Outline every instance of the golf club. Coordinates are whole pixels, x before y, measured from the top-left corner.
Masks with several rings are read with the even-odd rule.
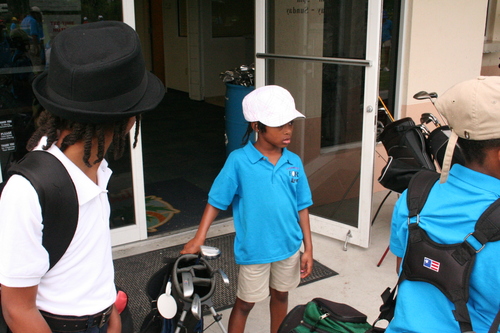
[[[421,123],[423,124],[427,124],[431,122],[437,127],[441,127],[441,125],[437,118],[431,113],[422,113],[420,120]]]
[[[420,91],[413,95],[413,98],[418,100],[429,99],[434,105],[433,99],[437,98],[437,93],[435,92],[431,92],[429,93],[425,91]]]
[[[201,318],[201,302],[200,298],[198,294],[194,294],[193,300],[191,306],[191,311],[196,320],[200,320]]]
[[[206,259],[211,260],[218,259],[216,258],[220,257],[221,253],[220,249],[216,248],[216,247],[201,245],[200,248],[200,256],[202,256]]]
[[[420,100],[429,99],[440,116],[444,124],[446,124],[446,122],[442,116],[437,109],[435,104],[434,101],[438,96],[439,95],[435,92],[431,92],[429,93],[425,91],[420,91],[413,95],[414,100],[415,99]]]
[[[157,307],[160,314],[163,318],[170,319],[174,317],[177,312],[177,304],[174,298],[171,294],[171,284],[170,279],[166,285],[166,289],[164,294],[160,295],[157,301]]]
[[[219,269],[215,272],[219,273],[223,281],[226,285],[229,285],[230,281],[228,277],[225,272],[221,269]]]
[[[182,272],[182,278],[183,294],[185,298],[189,297],[194,294],[193,275],[189,272]]]
[[[429,129],[424,125],[426,124],[421,124],[417,125],[422,131],[424,134],[424,135],[428,136],[430,133]]]

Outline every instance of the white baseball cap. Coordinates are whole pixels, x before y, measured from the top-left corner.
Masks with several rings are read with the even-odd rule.
[[[500,77],[496,76],[481,76],[474,79],[465,81],[457,84],[450,88],[440,97],[436,100],[436,108],[447,120],[452,132],[449,139],[441,174],[441,182],[445,182],[451,165],[451,160],[456,142],[458,137],[469,140],[483,140],[500,139]]]
[[[296,110],[295,103],[293,98],[289,91],[282,87],[275,85],[269,85],[255,89],[244,97],[242,104],[245,120],[249,122],[254,122],[258,121],[269,127],[278,127],[288,123],[293,120],[300,117],[305,118],[303,114]]]

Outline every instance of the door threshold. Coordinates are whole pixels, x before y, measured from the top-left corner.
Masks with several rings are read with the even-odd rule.
[[[185,229],[169,233],[168,232],[157,236],[152,236],[145,240],[114,246],[112,249],[113,260],[127,257],[143,253],[157,250],[186,243],[195,236],[198,227],[192,227],[194,228]],[[222,219],[214,222],[208,231],[207,238],[226,234],[234,232],[233,218]]]

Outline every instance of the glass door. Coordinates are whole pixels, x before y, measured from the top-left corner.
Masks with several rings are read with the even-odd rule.
[[[297,109],[306,115],[306,120],[298,120],[290,149],[300,155],[303,160],[313,194],[314,205],[310,209],[312,230],[359,246],[368,247],[369,238],[377,112],[381,15],[381,0],[268,0],[256,3],[256,74],[257,86],[276,84],[287,88],[295,98]]]

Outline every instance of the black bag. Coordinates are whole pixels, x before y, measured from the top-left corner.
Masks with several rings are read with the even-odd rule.
[[[417,126],[411,118],[407,117],[396,121],[387,125],[377,139],[382,142],[386,150],[389,157],[389,161],[383,169],[381,175],[378,180],[380,184],[389,189],[399,193],[403,192],[407,187],[412,176],[419,171],[423,169],[427,169],[435,171],[435,166],[431,155],[428,150],[426,138],[421,129]]]
[[[427,140],[428,144],[428,148],[434,159],[436,161],[440,168],[442,168],[444,157],[451,132],[449,126],[442,126],[438,127],[431,132]],[[458,163],[465,166],[465,159],[463,155],[462,151],[459,145],[457,144],[454,151],[452,160],[451,164]]]
[[[309,332],[328,333],[364,333],[371,329],[371,325],[367,323],[367,316],[346,304],[338,303],[321,298],[316,298],[306,304],[297,306],[289,312],[278,329],[278,333],[305,333]]]

